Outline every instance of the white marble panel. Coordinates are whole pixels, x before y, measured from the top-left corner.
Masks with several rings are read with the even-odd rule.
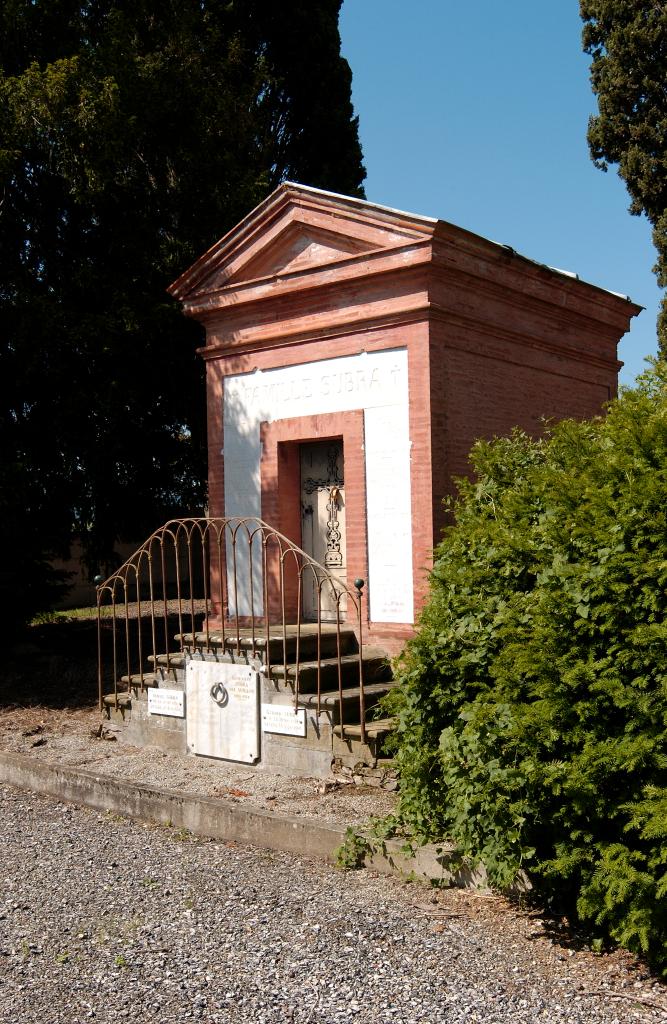
[[[290,705],[284,705],[261,703],[261,722],[263,731],[277,734],[306,737],[306,713],[304,709],[296,710]]]
[[[204,661],[189,661],[186,668],[187,715],[186,720],[187,746],[192,753],[246,763],[253,763],[258,760],[260,751],[259,716],[259,693],[258,674],[248,666]]]
[[[185,716],[184,691],[167,688],[150,687],[148,690],[148,710],[149,714],[183,718]]]
[[[369,584],[370,620],[377,622],[411,623],[414,617],[410,469],[410,443],[408,439],[408,409],[404,405],[366,410],[364,415],[365,429],[366,478],[368,522]]]

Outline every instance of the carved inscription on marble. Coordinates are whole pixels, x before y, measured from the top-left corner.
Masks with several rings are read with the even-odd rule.
[[[162,688],[150,687],[148,690],[148,710],[149,714],[183,718],[185,716],[184,697],[183,691],[167,688]]]
[[[302,737],[306,737],[306,713],[304,709],[296,710],[290,705],[283,705],[262,703],[261,708],[261,714],[262,730],[265,732]]]
[[[259,703],[258,674],[248,666],[225,663],[189,661],[186,670],[187,715],[186,724],[188,750],[196,754],[253,764],[259,757]]]
[[[348,407],[352,397],[355,404],[362,407],[386,400],[387,395],[397,391],[403,383],[404,371],[399,359],[362,366],[355,365],[360,356],[337,360],[287,369],[263,371],[240,376],[229,381],[228,388],[236,393],[245,409],[262,409],[270,418],[279,418],[278,409],[284,404],[307,404],[319,409],[334,408],[342,402]],[[344,363],[350,369],[336,369],[337,363]],[[325,369],[330,372],[312,372],[318,368]]]

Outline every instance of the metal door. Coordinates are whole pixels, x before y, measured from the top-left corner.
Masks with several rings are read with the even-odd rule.
[[[333,440],[300,445],[302,532],[302,547],[308,554],[342,581],[346,581],[344,465],[342,440]],[[303,614],[306,619],[316,620],[318,612],[318,589],[321,593],[320,604],[322,621],[336,621],[337,600],[334,588],[327,581],[320,586],[313,573],[305,572],[303,583]],[[344,618],[345,604],[344,599],[339,602],[340,615]]]

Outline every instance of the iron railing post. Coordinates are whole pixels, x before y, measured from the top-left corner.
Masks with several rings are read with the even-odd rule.
[[[102,652],[101,619],[101,609],[102,591],[101,586],[104,579],[100,576],[95,576],[94,581],[96,588],[97,618],[97,644],[98,666],[97,674],[98,678],[98,702],[100,714],[104,707],[103,701],[104,691]]]
[[[363,636],[362,593],[365,582],[363,578],[356,578],[354,584],[357,594],[358,630],[359,670],[359,689],[360,725],[360,738],[362,743],[366,743],[365,710],[365,700],[363,670]]]

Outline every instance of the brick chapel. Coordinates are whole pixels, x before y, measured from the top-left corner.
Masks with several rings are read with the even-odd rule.
[[[367,580],[367,615],[371,633],[397,643],[409,634],[425,595],[432,550],[443,526],[442,496],[452,491],[452,478],[468,471],[468,453],[476,438],[508,434],[515,426],[537,435],[546,418],[593,417],[617,391],[617,344],[640,308],[628,299],[521,256],[515,251],[446,222],[287,182],[282,185],[185,272],[169,289],[188,315],[204,324],[208,406],[209,513],[212,517],[257,516],[279,530],[339,576]]]

